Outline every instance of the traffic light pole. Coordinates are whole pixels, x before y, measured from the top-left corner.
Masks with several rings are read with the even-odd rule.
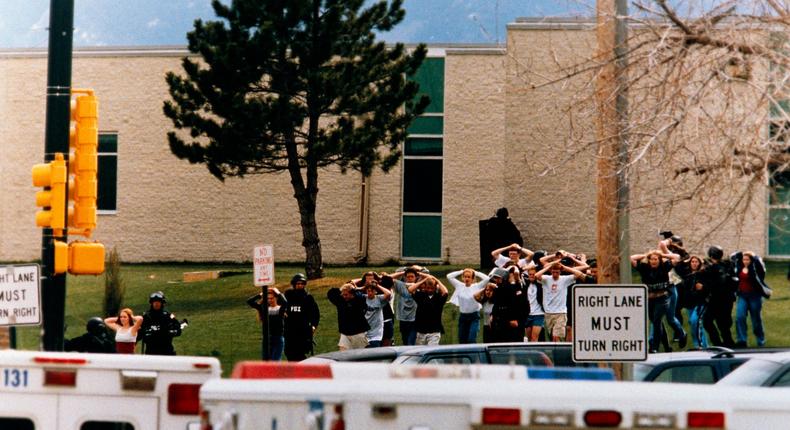
[[[50,0],[50,11],[46,113],[45,152],[45,162],[53,161],[57,152],[67,155],[69,151],[69,138],[72,58],[74,0]],[[53,230],[45,227],[42,234],[42,274],[41,285],[43,326],[42,331],[42,348],[47,351],[62,351],[64,342],[64,328],[66,281],[66,274],[54,275],[54,243]],[[66,240],[65,230],[62,239]]]

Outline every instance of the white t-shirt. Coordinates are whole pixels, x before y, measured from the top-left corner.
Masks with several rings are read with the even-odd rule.
[[[572,275],[561,275],[556,281],[551,275],[542,275],[541,280],[543,288],[543,307],[545,313],[567,313],[567,288],[575,283],[575,277]]]
[[[544,311],[537,299],[537,287],[534,283],[530,283],[527,290],[527,295],[529,303],[530,309],[529,315],[533,316],[544,315]],[[545,301],[545,294],[544,299]]]
[[[448,274],[447,278],[454,288],[454,291],[449,301],[452,304],[458,306],[461,313],[470,313],[479,312],[482,306],[474,297],[475,294],[484,288],[490,278],[481,272],[475,272],[476,277],[482,280],[467,287],[464,283],[457,279],[464,271],[456,271]]]
[[[502,268],[508,263],[512,260],[508,257],[500,254],[495,261],[495,266]],[[524,258],[520,258],[517,263],[518,268],[521,270],[525,269],[532,260],[528,261]]]
[[[383,313],[382,308],[388,305],[388,301],[384,299],[385,295],[381,294],[371,299],[366,298],[367,309],[365,315],[370,328],[366,333],[367,341],[381,341],[383,337]]]

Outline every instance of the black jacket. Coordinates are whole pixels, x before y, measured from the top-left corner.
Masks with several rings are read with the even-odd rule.
[[[139,331],[147,355],[176,355],[172,342],[173,337],[181,336],[181,327],[180,322],[173,317],[174,316],[164,309],[159,310],[149,309],[143,316],[143,322]]]
[[[765,281],[765,266],[760,256],[754,255],[748,268],[748,275],[752,285],[757,289],[752,293],[762,295],[762,291],[763,287],[768,287]],[[742,252],[737,252],[731,255],[731,261],[734,267],[735,276],[737,277],[740,272],[743,268],[742,258],[743,254]]]
[[[698,282],[701,282],[708,293],[708,302],[712,304],[729,303],[735,301],[735,292],[737,287],[737,283],[734,270],[731,262],[723,260],[718,262],[706,258],[704,267],[697,276]]]
[[[313,297],[307,293],[305,289],[290,289],[284,292],[286,303],[283,307],[284,327],[284,331],[285,337],[295,339],[312,339],[312,327],[318,327],[320,319],[320,311]]]
[[[106,331],[103,333],[96,334],[86,333],[75,338],[65,340],[64,345],[64,350],[67,351],[81,352],[102,353],[116,353],[115,341],[113,340]]]
[[[343,298],[339,288],[331,288],[327,293],[328,300],[337,307],[339,333],[349,336],[366,332],[370,328],[365,316],[367,307],[365,295],[358,291],[354,291],[354,297],[348,301]]]

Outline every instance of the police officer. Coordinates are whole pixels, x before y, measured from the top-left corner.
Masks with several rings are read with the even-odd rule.
[[[143,316],[143,323],[138,333],[142,333],[143,348],[144,354],[151,355],[176,355],[172,342],[173,337],[181,336],[181,324],[176,320],[174,315],[164,309],[166,302],[164,293],[159,290],[149,295],[149,300],[150,308]]]
[[[78,337],[66,340],[64,344],[64,351],[103,353],[115,353],[115,342],[108,334],[106,326],[101,318],[97,317],[90,318],[86,325],[86,333]]]
[[[737,284],[733,279],[734,273],[732,264],[723,258],[724,253],[722,248],[718,246],[711,246],[708,251],[708,259],[698,278],[708,295],[707,300],[708,304],[703,319],[703,324],[713,345],[731,348],[735,346],[731,331],[733,323],[732,312]]]
[[[291,288],[284,293],[286,303],[283,313],[285,342],[284,351],[288,361],[299,361],[305,359],[308,352],[312,353],[313,347],[313,335],[319,323],[320,315],[319,309],[313,297],[306,291],[307,279],[303,273],[296,273],[291,280]]]

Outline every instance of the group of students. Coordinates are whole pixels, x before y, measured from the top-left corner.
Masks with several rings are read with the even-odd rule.
[[[515,243],[492,251],[491,255],[496,267],[488,275],[470,268],[448,273],[447,279],[453,288],[452,292],[427,269],[416,265],[397,269],[395,273],[369,272],[327,292],[327,298],[337,309],[340,350],[393,345],[396,320],[403,345],[438,345],[444,330],[442,318],[446,302],[458,307],[458,343],[475,343],[482,324],[484,342],[511,342],[549,340],[572,340],[571,286],[578,283],[597,284],[596,260],[562,250],[551,253],[529,250]],[[762,300],[770,290],[765,283],[765,268],[760,258],[750,252],[735,252],[728,261],[719,246],[711,246],[705,259],[685,252],[680,237],[665,232],[656,250],[631,256],[631,262],[648,288],[648,313],[653,329],[649,343],[650,350],[656,352],[662,344],[665,350],[671,350],[664,321],[668,322],[681,349],[686,347],[688,336],[682,326],[682,309],[687,309],[691,328],[691,340],[694,348],[703,348],[710,344],[729,347],[746,346],[747,335],[746,318],[750,316],[758,346],[766,344],[761,315]],[[320,320],[319,309],[314,299],[305,289],[308,279],[302,274],[296,274],[291,281],[292,288],[284,293],[271,288],[265,301],[260,293],[251,297],[246,302],[259,311],[259,317],[268,317],[270,337],[270,359],[280,360],[283,352],[289,361],[303,360],[313,350],[313,336]],[[732,309],[737,297],[738,301],[736,316],[737,341],[732,338]]]
[[[770,297],[771,291],[765,281],[765,266],[761,258],[752,252],[736,251],[727,259],[722,248],[718,246],[709,247],[706,258],[688,253],[683,247],[682,238],[667,231],[661,233],[662,237],[656,249],[631,256],[631,262],[648,288],[648,315],[653,328],[648,348],[655,353],[662,345],[665,351],[671,351],[668,335],[663,323],[666,319],[673,333],[673,338],[682,350],[686,347],[688,336],[682,325],[683,316],[682,309],[686,309],[689,320],[693,348],[705,348],[710,345],[729,347],[746,347],[748,335],[747,317],[751,320],[752,328],[758,346],[763,347],[766,342],[761,312],[764,299]],[[736,339],[732,335],[732,311],[736,301]]]
[[[449,273],[447,279],[454,289],[451,295],[447,287],[424,267],[416,266],[404,267],[391,274],[370,272],[337,288],[330,289],[327,294],[330,301],[337,309],[340,335],[338,347],[342,350],[393,344],[395,319],[397,320],[403,345],[431,345],[438,344],[444,331],[442,317],[446,301],[458,307],[458,343],[476,343],[482,320],[484,342],[535,341],[541,339],[544,324],[552,340],[568,339],[572,336],[567,309],[569,287],[576,282],[595,282],[595,263],[587,261],[583,255],[578,256],[561,250],[549,255],[544,251],[533,252],[515,244],[491,252],[497,267],[488,274],[469,268]]]
[[[98,317],[90,318],[86,325],[86,332],[80,336],[64,341],[64,351],[131,354],[135,353],[137,343],[140,339],[143,345],[142,352],[148,355],[176,355],[172,342],[173,338],[181,335],[183,326],[187,324],[186,320],[178,321],[173,314],[165,310],[166,299],[164,293],[159,290],[149,295],[149,310],[142,315],[134,315],[132,309],[128,308],[121,309],[118,315],[102,319]],[[114,336],[110,335],[108,329],[113,332]]]

